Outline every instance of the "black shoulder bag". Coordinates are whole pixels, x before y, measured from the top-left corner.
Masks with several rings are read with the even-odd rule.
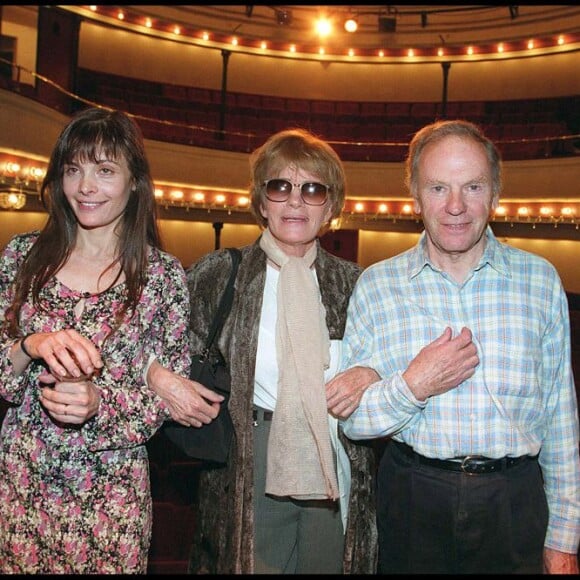
[[[205,347],[201,354],[193,355],[189,378],[224,396],[218,416],[208,424],[197,427],[184,426],[174,421],[169,421],[164,424],[163,430],[167,438],[189,457],[216,463],[226,463],[233,434],[233,425],[228,408],[231,383],[231,378],[226,363],[221,354],[217,351],[212,352],[211,348],[230,312],[234,293],[234,284],[239,264],[241,260],[241,251],[236,248],[228,248],[232,262],[232,269],[230,277],[211,326]]]

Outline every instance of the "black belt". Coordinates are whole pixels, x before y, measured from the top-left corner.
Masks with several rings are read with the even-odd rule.
[[[537,456],[524,455],[519,457],[506,457],[493,459],[477,455],[471,455],[453,460],[443,460],[426,457],[417,453],[409,446],[403,443],[393,440],[392,443],[404,454],[419,464],[429,466],[440,469],[471,474],[482,474],[497,473],[511,468],[521,464],[527,461],[533,461],[537,460]]]
[[[253,419],[255,426],[258,421],[271,421],[273,417],[273,411],[261,409],[262,408],[253,408]]]

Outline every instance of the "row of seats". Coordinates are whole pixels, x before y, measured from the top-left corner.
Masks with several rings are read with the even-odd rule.
[[[123,110],[135,116],[142,128],[146,138],[215,149],[249,152],[259,146],[273,133],[289,127],[303,127],[329,141],[345,161],[400,162],[404,160],[410,139],[421,126],[438,118],[460,117],[479,123],[497,144],[506,160],[577,155],[580,150],[580,97],[570,97],[501,101],[448,102],[444,111],[440,103],[418,102],[358,102],[298,99],[230,92],[225,95],[226,109],[221,106],[222,91],[168,84],[103,73],[80,68],[74,92],[82,99],[72,99],[71,112],[86,105],[86,101]],[[15,90],[22,92],[27,85],[19,86]],[[521,122],[506,122],[511,120],[520,118]]]
[[[136,116],[147,138],[213,148],[249,152],[261,144],[272,133],[291,126],[306,128],[331,142],[346,161],[403,161],[408,143],[418,128],[438,118],[464,118],[482,125],[501,148],[505,159],[530,159],[575,153],[572,140],[567,137],[578,127],[570,127],[566,121],[570,118],[577,126],[580,115],[580,99],[572,97],[507,101],[483,101],[447,102],[444,110],[439,102],[369,102],[313,100],[231,92],[222,95],[220,90],[155,82],[99,72],[82,68],[78,71],[76,92],[83,98],[126,111]]]
[[[372,119],[419,119],[430,120],[443,114],[441,102],[371,102],[318,100],[243,93],[228,91],[224,97],[227,110],[240,115],[247,114],[256,118],[267,118],[278,113],[295,116],[299,119],[308,117],[332,119],[346,119],[357,120],[361,117]],[[219,112],[222,101],[221,90],[154,82],[80,68],[78,78],[78,89],[84,93],[102,96],[119,102],[149,104],[178,109],[198,108],[204,112]],[[445,117],[465,117],[485,123],[520,123],[529,121],[531,117],[537,122],[549,122],[562,120],[570,113],[569,106],[574,106],[577,115],[579,103],[577,98],[523,99],[503,101],[453,101],[446,104]]]
[[[320,121],[298,121],[284,116],[277,119],[258,121],[230,115],[225,116],[222,131],[219,122],[205,114],[203,119],[191,119],[186,122],[168,121],[161,111],[157,116],[152,116],[142,109],[106,103],[111,106],[125,110],[135,115],[147,138],[216,149],[223,149],[248,153],[260,145],[273,133],[291,127],[302,127],[309,130],[330,142],[345,161],[357,161],[400,162],[404,160],[412,135],[425,123],[390,123],[386,121],[371,124],[363,118],[357,123],[336,123]],[[485,131],[497,144],[505,160],[524,159],[534,159],[575,154],[574,139],[569,137],[566,126],[560,122],[531,125],[507,126],[483,125]]]
[[[147,574],[186,574],[189,560],[189,550],[195,527],[195,512],[193,506],[187,505],[179,505],[169,502],[153,501],[153,528],[152,539],[150,547]]]

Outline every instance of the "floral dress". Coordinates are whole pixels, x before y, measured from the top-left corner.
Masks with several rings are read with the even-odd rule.
[[[124,282],[98,295],[77,292],[54,279],[40,292],[43,309],[36,309],[30,300],[22,307],[20,325],[23,333],[54,331],[71,327],[92,340],[101,350],[104,366],[94,380],[101,393],[101,403],[97,414],[81,426],[56,424],[43,409],[39,399],[40,387],[37,379],[42,369],[40,361],[33,360],[19,377],[15,376],[8,352],[15,341],[4,334],[0,337],[0,394],[10,405],[0,431],[0,573],[146,573],[152,526],[152,510],[146,442],[169,415],[163,403],[144,383],[143,372],[150,355],[154,353],[162,364],[181,374],[189,368],[190,360],[188,341],[189,297],[183,268],[176,258],[154,248],[149,255],[147,284],[134,315],[121,326],[110,340],[103,341],[126,290]],[[0,256],[0,317],[2,321],[12,296],[11,283],[22,260],[36,238],[37,232],[14,236]],[[84,312],[77,319],[73,308],[81,298],[85,300]]]

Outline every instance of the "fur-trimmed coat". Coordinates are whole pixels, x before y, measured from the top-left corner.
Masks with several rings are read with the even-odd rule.
[[[189,573],[254,574],[253,444],[252,405],[259,326],[266,273],[266,255],[256,242],[242,248],[242,259],[236,280],[233,306],[219,339],[219,348],[229,366],[232,379],[229,407],[235,429],[235,435],[228,464],[223,467],[202,470],[199,483],[199,506],[189,566]],[[364,443],[350,441],[338,430],[351,462],[352,482],[344,556],[344,573],[376,573],[377,541],[375,514],[375,464],[373,447]],[[206,255],[187,270],[191,304],[192,352],[201,352],[218,301],[224,290],[229,275],[231,262],[227,251],[222,249]],[[327,253],[319,244],[315,265],[328,325],[330,339],[340,339],[343,335],[349,298],[361,270],[360,266]]]

